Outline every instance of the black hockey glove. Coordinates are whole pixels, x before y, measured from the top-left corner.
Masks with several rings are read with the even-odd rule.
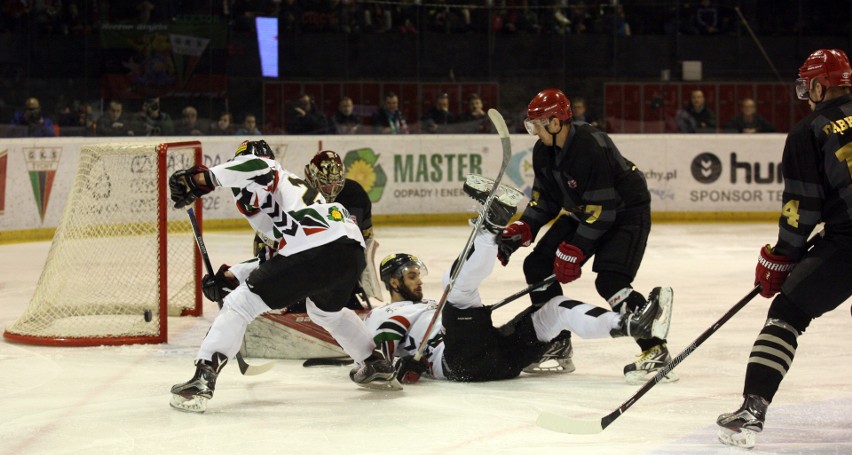
[[[215,275],[206,274],[202,279],[202,291],[205,297],[214,302],[221,303],[225,296],[232,290],[236,288],[239,284],[238,280],[232,277],[226,276],[225,272],[229,270],[230,266],[226,264],[222,264]]]
[[[429,364],[425,356],[418,361],[414,361],[414,356],[405,356],[400,358],[397,364],[397,379],[400,383],[407,384],[413,384],[418,382],[422,374],[428,370]]]
[[[182,208],[188,206],[198,198],[212,191],[215,187],[212,181],[212,176],[206,166],[201,165],[186,169],[177,171],[170,176],[169,181],[169,185],[172,201],[175,203],[174,208]],[[205,183],[198,185],[193,177],[199,173],[203,174],[202,179]]]

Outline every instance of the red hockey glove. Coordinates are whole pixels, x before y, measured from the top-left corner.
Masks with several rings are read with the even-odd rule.
[[[766,298],[771,298],[780,291],[783,283],[795,265],[795,262],[786,257],[773,254],[771,245],[767,245],[761,249],[755,274],[755,285],[761,285],[760,294]]]
[[[215,275],[206,274],[202,279],[201,285],[203,294],[210,300],[214,302],[221,303],[225,296],[232,290],[236,288],[239,284],[238,280],[232,274],[225,275],[231,266],[223,263]]]
[[[498,239],[498,258],[503,266],[507,265],[511,254],[515,252],[520,246],[527,247],[531,244],[533,238],[530,227],[525,221],[515,221],[504,229],[501,235]]]
[[[428,370],[429,364],[425,356],[418,361],[414,361],[414,356],[404,356],[398,361],[397,370],[397,379],[400,383],[407,384],[413,384],[418,382],[422,374]]]
[[[175,203],[174,208],[182,208],[188,206],[198,198],[212,191],[215,187],[212,183],[212,176],[206,166],[201,165],[190,168],[177,171],[172,174],[169,179],[169,185],[172,201]],[[203,184],[199,184],[195,181],[194,176],[199,173],[203,174]]]
[[[566,242],[562,242],[559,246],[556,252],[556,257],[554,263],[554,273],[557,279],[561,283],[568,283],[578,279],[581,275],[581,264],[584,260],[585,256],[581,250],[575,246]]]

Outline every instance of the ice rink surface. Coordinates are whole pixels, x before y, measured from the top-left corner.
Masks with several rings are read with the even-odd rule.
[[[86,348],[41,347],[0,341],[0,453],[5,454],[265,454],[594,454],[734,454],[747,452],[717,443],[715,417],[739,406],[744,373],[751,346],[764,321],[769,300],[757,297],[676,368],[680,382],[657,385],[601,434],[578,436],[547,431],[534,425],[540,410],[572,417],[598,419],[614,410],[639,388],[625,383],[621,370],[640,350],[631,339],[574,340],[576,372],[567,375],[523,376],[515,380],[476,384],[424,380],[397,393],[361,390],[348,380],[349,367],[304,368],[298,360],[276,360],[273,370],[258,376],[241,376],[235,364],[224,368],[206,414],[179,413],[168,406],[170,386],[192,377],[194,355],[217,310],[215,304],[206,301],[203,318],[170,318],[169,344]],[[668,347],[675,356],[750,291],[759,246],[775,242],[776,228],[772,223],[755,224],[655,224],[645,258],[634,286],[645,295],[654,285],[674,287],[674,312]],[[815,321],[800,339],[796,359],[769,411],[766,429],[759,436],[752,454],[852,454],[852,321],[849,302]],[[440,276],[463,247],[470,229],[458,227],[376,227],[376,237],[380,243],[377,259],[396,252],[409,252],[423,258],[431,273],[426,279],[426,297],[440,298]],[[22,314],[34,291],[50,242],[0,245],[0,325],[8,326]],[[206,233],[206,242],[214,265],[239,262],[250,255],[251,233]],[[486,302],[496,301],[524,287],[521,249],[506,268],[498,266],[481,291]],[[586,265],[582,279],[564,288],[567,296],[605,307],[606,303],[594,292],[594,272]],[[525,297],[494,312],[495,322],[505,322],[529,303]],[[96,280],[80,269],[80,280]]]

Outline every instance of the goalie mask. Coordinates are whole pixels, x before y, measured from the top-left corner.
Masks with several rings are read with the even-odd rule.
[[[253,155],[275,160],[274,154],[271,148],[265,140],[258,140],[256,141],[243,141],[237,148],[234,156],[236,157],[244,155]]]
[[[405,253],[398,253],[398,254],[386,256],[380,263],[380,277],[389,292],[395,291],[401,294],[405,299],[413,301],[420,301],[422,298],[422,291],[419,296],[415,295],[405,286],[400,286],[399,289],[392,289],[391,278],[397,278],[402,284],[405,274],[411,271],[418,271],[420,277],[428,275],[428,270],[423,262],[415,256]]]
[[[335,151],[326,150],[317,153],[305,167],[305,178],[309,184],[323,195],[327,202],[333,202],[342,189],[345,183],[345,169],[341,159]]]
[[[799,77],[795,84],[797,98],[801,100],[809,100],[812,82],[815,78],[823,87],[828,88],[839,86],[852,86],[852,71],[848,57],[842,50],[834,49],[821,49],[812,53],[805,61],[799,69]],[[811,100],[817,102],[819,100]]]

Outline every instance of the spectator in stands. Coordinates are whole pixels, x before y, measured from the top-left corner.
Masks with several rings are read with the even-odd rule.
[[[50,118],[42,114],[40,102],[36,97],[30,97],[25,102],[24,110],[15,112],[11,121],[7,135],[10,137],[52,137],[58,135],[58,129]]]
[[[184,136],[190,136],[207,135],[207,129],[203,124],[198,121],[198,114],[197,109],[193,106],[185,106],[182,111],[182,118],[178,123],[176,131],[177,131],[177,135]]]
[[[454,124],[456,121],[455,115],[449,111],[449,97],[447,93],[441,93],[436,98],[433,105],[423,118],[422,123],[421,131],[425,133],[439,133],[444,134],[453,132],[450,125]]]
[[[691,13],[688,24],[686,24],[687,32],[692,34],[707,35],[714,35],[726,32],[728,28],[731,18],[724,14],[721,8],[711,0],[701,0]]]
[[[479,95],[475,93],[469,96],[467,100],[467,110],[459,116],[459,132],[470,134],[480,134],[490,132],[491,123],[483,107],[483,101]]]
[[[332,119],[335,134],[355,134],[360,126],[361,124],[361,119],[353,113],[354,104],[351,98],[344,96],[340,101],[336,112]]]
[[[144,100],[141,112],[137,113],[134,119],[132,128],[135,136],[169,136],[174,135],[175,130],[173,120],[169,114],[161,110],[160,99],[158,95],[149,96]]]
[[[235,135],[262,135],[261,131],[257,127],[257,123],[256,116],[251,113],[246,113],[244,117],[243,124],[240,128],[236,130]]]
[[[575,97],[571,106],[573,113],[573,122],[585,122],[597,128],[601,128],[599,122],[596,116],[592,112],[587,109],[586,100],[580,97]]]
[[[95,134],[99,136],[132,136],[134,133],[125,117],[123,117],[123,105],[121,101],[117,100],[113,100],[109,102],[106,112],[95,122]]]
[[[293,104],[288,116],[287,133],[293,135],[328,134],[328,122],[325,115],[317,109],[313,98],[307,94],[302,94]]]
[[[768,133],[775,132],[775,128],[765,119],[756,112],[756,104],[754,100],[750,98],[745,98],[740,102],[741,108],[740,114],[732,118],[725,126],[725,131],[730,132],[745,133],[749,134],[754,133]]]
[[[373,114],[372,119],[373,132],[377,134],[407,134],[409,132],[405,117],[399,109],[399,97],[393,92],[388,92],[384,95],[382,107]]]
[[[232,121],[233,117],[230,112],[225,111],[219,114],[218,120],[212,123],[209,129],[209,135],[234,135],[236,131]]]
[[[75,101],[69,105],[67,104],[63,106],[61,115],[58,116],[57,125],[58,123],[61,136],[89,136],[94,135],[94,117],[91,104],[86,102]]]
[[[694,89],[691,93],[690,103],[685,108],[678,111],[676,117],[679,132],[684,133],[710,133],[716,131],[716,114],[707,107],[703,91]]]

